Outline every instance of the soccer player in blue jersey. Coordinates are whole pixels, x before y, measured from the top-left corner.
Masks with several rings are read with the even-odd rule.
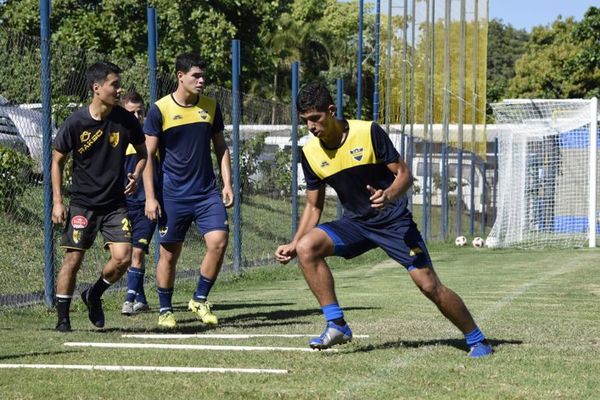
[[[207,298],[221,268],[227,245],[229,229],[226,208],[233,205],[234,199],[231,178],[230,154],[223,135],[224,123],[219,105],[215,99],[202,95],[205,84],[206,63],[196,54],[188,53],[177,56],[175,69],[178,85],[176,91],[157,101],[149,110],[144,126],[149,155],[159,151],[162,185],[162,200],[158,201],[152,182],[153,164],[149,163],[144,175],[144,183],[146,191],[146,215],[151,219],[158,218],[160,246],[160,257],[156,274],[157,288],[160,306],[159,327],[174,328],[177,324],[173,314],[172,301],[176,264],[181,252],[186,233],[193,221],[206,243],[206,253],[200,267],[200,273],[196,290],[188,304],[188,308],[205,324],[216,325],[218,321]],[[211,142],[220,168],[223,188],[220,194],[211,159]]]
[[[142,180],[132,195],[127,197],[128,216],[132,226],[132,262],[127,271],[127,291],[121,313],[126,316],[149,310],[144,288],[145,264],[145,258],[156,227],[156,222],[149,219],[145,216],[145,194]],[[135,115],[141,125],[144,121],[145,109],[144,101],[140,94],[132,90],[121,97],[121,106]],[[126,152],[125,173],[128,174],[133,172],[138,159],[134,146],[129,145]],[[154,182],[157,183],[156,170]]]
[[[57,224],[65,224],[61,245],[66,251],[57,279],[56,304],[58,319],[56,330],[66,332],[71,330],[69,311],[76,281],[76,275],[82,264],[86,250],[92,245],[98,232],[102,233],[106,247],[110,252],[110,258],[104,267],[97,282],[80,294],[87,308],[90,321],[98,328],[104,327],[105,319],[100,298],[106,289],[123,275],[131,261],[131,232],[126,205],[126,196],[134,193],[147,160],[144,134],[138,120],[129,112],[119,106],[120,96],[122,90],[119,67],[109,62],[99,62],[90,66],[86,72],[87,83],[92,93],[92,99],[89,105],[74,112],[65,120],[55,138],[51,171],[53,198],[52,221]],[[70,152],[73,158],[73,181],[70,192],[70,204],[67,212],[62,200],[62,176],[65,163]],[[139,155],[133,171],[125,175],[124,168],[126,149],[131,143]]]
[[[426,246],[408,209],[406,193],[414,181],[407,165],[400,157],[385,131],[373,121],[336,120],[336,109],[329,91],[322,83],[314,82],[303,87],[297,98],[297,106],[300,117],[314,137],[309,140],[302,149],[302,165],[307,185],[306,204],[296,235],[290,243],[277,247],[275,258],[284,264],[297,256],[306,281],[321,306],[327,324],[322,336],[310,339],[309,346],[315,349],[323,349],[352,340],[352,333],[336,297],[333,276],[324,258],[332,255],[352,258],[379,246],[393,259],[405,267],[418,288],[436,305],[443,315],[462,331],[470,348],[469,357],[480,357],[492,354],[492,349],[460,297],[442,284],[434,270]],[[325,183],[336,191],[344,209],[343,218],[318,225],[324,205]]]

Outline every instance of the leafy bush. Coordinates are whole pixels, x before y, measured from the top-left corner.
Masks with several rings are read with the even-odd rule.
[[[32,160],[26,156],[12,149],[0,145],[0,208],[4,211],[9,211],[16,208],[20,197],[27,187],[27,178],[33,166]]]

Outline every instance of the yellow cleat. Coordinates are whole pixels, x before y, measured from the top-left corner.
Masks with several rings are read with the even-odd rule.
[[[175,328],[177,324],[173,313],[169,311],[159,315],[158,326],[161,328],[165,328],[170,329]]]
[[[207,301],[205,302],[199,302],[191,299],[188,305],[188,309],[192,311],[196,315],[199,320],[205,324],[210,325],[218,325],[218,318],[211,312],[212,304]]]

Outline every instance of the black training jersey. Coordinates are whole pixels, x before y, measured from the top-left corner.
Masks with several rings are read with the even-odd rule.
[[[71,190],[71,203],[88,208],[103,208],[108,206],[125,205],[124,184],[124,165],[126,150],[129,144],[138,145],[144,143],[145,139],[139,122],[132,113],[119,106],[115,106],[105,120],[99,121],[92,118],[87,106],[72,113],[65,121],[61,127],[54,141],[54,148],[61,153],[72,153],[73,159],[73,180]]]
[[[368,121],[348,120],[349,132],[344,142],[336,149],[328,149],[324,147],[319,139],[314,137],[307,141],[302,150],[302,164],[308,190],[317,190],[324,184],[329,184],[337,193],[340,201],[344,208],[344,215],[349,218],[370,220],[383,222],[392,218],[409,216],[406,195],[399,198],[393,207],[387,207],[383,210],[372,209],[369,198],[371,195],[367,188],[367,184],[376,189],[385,189],[390,186],[395,178],[394,174],[387,168],[387,164],[398,162],[399,155],[385,131],[378,124]]]

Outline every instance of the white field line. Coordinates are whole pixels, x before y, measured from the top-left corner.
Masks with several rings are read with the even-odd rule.
[[[196,338],[219,339],[234,339],[267,338],[275,338],[273,337],[288,338],[319,337],[319,334],[309,335],[311,334],[123,334],[121,337],[145,339],[185,339]],[[353,338],[369,338],[369,335],[353,335]]]
[[[109,365],[78,365],[56,364],[0,364],[0,369],[18,369],[22,368],[35,369],[59,369],[82,370],[105,371],[120,371],[163,372],[198,373],[214,372],[223,373],[231,372],[236,373],[254,373],[283,374],[287,374],[288,370],[276,369],[233,368],[220,368],[198,367],[176,367],[154,366],[131,366]]]
[[[278,347],[250,346],[234,346],[212,345],[172,344],[140,343],[114,343],[92,342],[65,342],[63,345],[71,347],[88,347],[111,348],[125,348],[148,349],[164,349],[187,350],[202,350],[225,351],[276,351],[299,352],[318,352],[318,350],[314,350],[310,348]],[[336,349],[327,349],[322,351],[336,352]]]

